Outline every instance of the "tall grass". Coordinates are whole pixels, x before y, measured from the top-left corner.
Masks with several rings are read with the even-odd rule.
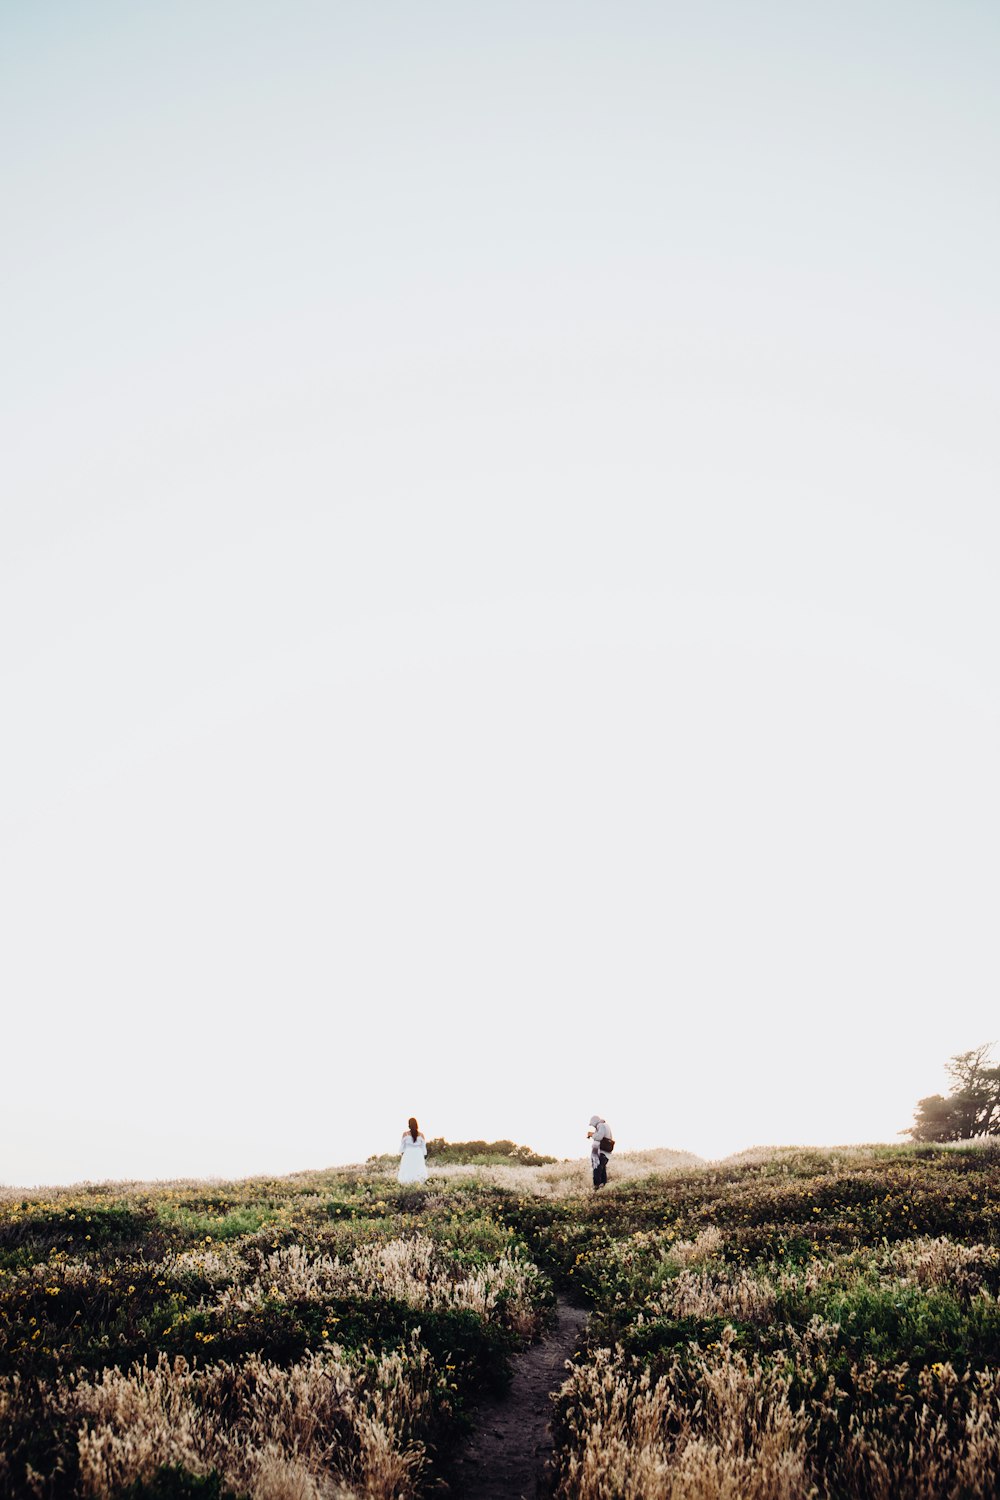
[[[814,1497],[819,1500],[986,1500],[1000,1492],[1000,1156],[989,1147],[962,1154],[901,1148],[762,1151],[675,1178],[661,1188],[590,1206],[581,1234],[554,1220],[536,1231],[556,1270],[593,1303],[590,1344],[559,1394],[558,1495],[564,1500],[706,1500],[710,1497]]]
[[[342,1500],[434,1494],[465,1416],[482,1391],[502,1389],[510,1356],[546,1327],[555,1287],[590,1307],[589,1330],[557,1397],[554,1483],[559,1500],[792,1500],[984,1500],[1000,1493],[1000,1150],[993,1148],[880,1147],[760,1149],[710,1164],[677,1152],[615,1153],[609,1187],[593,1193],[586,1160],[540,1165],[442,1163],[422,1186],[399,1186],[392,1170],[374,1165],[234,1183],[125,1184],[0,1194],[0,1497],[4,1500],[154,1499]]]

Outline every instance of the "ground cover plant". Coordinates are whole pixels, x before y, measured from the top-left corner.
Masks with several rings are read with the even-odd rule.
[[[873,1148],[839,1152],[768,1152],[595,1195],[571,1218],[559,1204],[535,1204],[528,1234],[539,1260],[562,1286],[574,1286],[593,1306],[586,1354],[575,1365],[558,1401],[558,1495],[565,1497],[818,1497],[989,1497],[1000,1489],[1000,1151],[987,1145],[976,1149]]]
[[[555,1403],[555,1492],[564,1500],[727,1497],[989,1497],[1000,1491],[1000,1146],[908,1146],[818,1151],[758,1151],[712,1166],[669,1151],[619,1157],[608,1189],[590,1191],[586,1162],[525,1165],[486,1151],[436,1163],[426,1185],[399,1187],[386,1165],[226,1184],[114,1185],[31,1194],[0,1192],[0,1496],[284,1500],[420,1495],[438,1488],[469,1412],[482,1392],[502,1389],[512,1357],[547,1325],[556,1292],[591,1309],[588,1332]]]
[[[406,1496],[417,1492],[456,1433],[463,1410],[480,1391],[504,1384],[511,1352],[540,1331],[552,1306],[551,1287],[511,1230],[480,1207],[397,1185],[365,1172],[330,1172],[277,1181],[72,1190],[41,1195],[7,1194],[0,1211],[0,1492],[10,1497],[210,1495],[219,1497]]]

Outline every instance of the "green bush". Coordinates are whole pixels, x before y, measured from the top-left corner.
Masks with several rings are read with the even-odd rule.
[[[223,1489],[221,1479],[215,1471],[203,1476],[197,1476],[177,1466],[163,1466],[148,1481],[135,1483],[122,1492],[122,1500],[241,1500],[230,1491]]]
[[[491,1141],[478,1140],[450,1143],[442,1138],[433,1138],[427,1142],[427,1158],[441,1164],[482,1165],[514,1164],[530,1166],[554,1165],[556,1158],[534,1152],[531,1148],[506,1139]]]

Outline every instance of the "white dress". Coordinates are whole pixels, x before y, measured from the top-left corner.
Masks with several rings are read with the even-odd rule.
[[[401,1138],[401,1160],[398,1175],[399,1183],[427,1181],[427,1171],[425,1162],[426,1146],[424,1135],[419,1134],[415,1142],[408,1130]]]

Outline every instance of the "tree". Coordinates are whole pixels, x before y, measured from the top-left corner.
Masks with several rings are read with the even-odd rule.
[[[942,1142],[1000,1135],[1000,1066],[990,1066],[990,1054],[993,1043],[987,1043],[964,1053],[953,1056],[945,1066],[953,1087],[948,1096],[936,1094],[918,1101],[913,1124],[906,1133],[914,1140]]]

